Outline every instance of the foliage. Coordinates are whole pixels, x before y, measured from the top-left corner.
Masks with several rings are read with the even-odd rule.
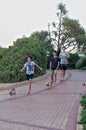
[[[84,29],[80,24],[78,20],[68,18],[67,16],[65,19],[64,17],[63,24],[64,28],[66,28],[65,31],[63,39],[63,41],[67,48],[72,48],[72,50],[76,48],[78,48],[79,51],[80,47],[82,47],[83,49],[83,47],[86,42],[85,30]]]
[[[0,82],[11,82],[22,81],[26,79],[25,75],[25,71],[21,73],[20,70],[23,66],[27,59],[28,55],[32,55],[33,56],[33,60],[40,66],[44,69],[43,70],[41,73],[39,69],[35,68],[35,76],[38,76],[43,74],[44,73],[45,73],[46,68],[47,64],[47,60],[48,60],[47,56],[47,52],[49,49],[49,47],[47,51],[48,42],[47,39],[47,35],[43,36],[45,37],[39,37],[38,35],[31,35],[30,37],[26,38],[20,38],[16,40],[13,44],[13,46],[11,46],[7,49],[5,50],[7,51],[3,51],[3,56],[0,60]],[[46,32],[42,32],[42,33],[42,35],[40,31],[39,34],[41,36],[42,36],[43,33],[46,34]],[[52,48],[52,44],[50,47]],[[0,53],[2,53],[1,50]]]
[[[80,124],[86,124],[86,115],[82,117],[80,121]]]
[[[44,43],[46,48],[47,54],[47,69],[49,69],[49,65],[50,59],[52,56],[52,55],[54,48],[53,44],[51,44],[51,41],[48,37],[48,32],[44,31],[46,32],[42,31],[41,33],[37,32],[34,33],[30,36],[33,37],[38,37],[42,42],[44,38]],[[46,39],[46,37],[47,37],[47,38]]]
[[[84,95],[83,95],[80,103],[83,108],[81,112],[81,118],[79,122],[79,124],[82,124],[83,126],[83,130],[86,130],[86,94]]]
[[[66,8],[66,5],[62,3],[59,3],[57,7],[57,14],[56,12],[57,17],[57,21],[52,23],[50,36],[52,40],[53,43],[56,44],[58,50],[59,48],[60,50],[61,46],[66,46],[67,50],[68,48],[70,52],[76,48],[78,48],[78,51],[81,47],[83,52],[84,51],[85,53],[86,47],[86,36],[84,28],[81,26],[78,20],[72,19],[68,17],[68,12]],[[50,33],[50,30],[49,31]]]
[[[70,53],[69,64],[69,68],[71,69],[75,69],[76,68],[76,64],[79,59],[79,55],[76,53]]]
[[[86,130],[86,124],[84,125],[83,126],[83,130]]]
[[[86,109],[83,109],[81,112],[81,116],[86,116]],[[85,100],[86,100],[86,99],[85,98]]]
[[[7,48],[1,48],[0,46],[0,60],[3,56],[3,55],[7,50]]]
[[[81,103],[81,107],[82,105],[85,109],[86,107],[86,99],[82,99],[80,103]]]
[[[86,70],[86,66],[85,66],[80,69],[82,70]]]
[[[83,108],[81,112],[81,118],[79,122],[79,124],[82,124],[83,126],[83,130],[86,130],[86,94],[84,95],[83,95],[80,103]]]
[[[81,69],[86,69],[86,56],[82,57],[78,60],[76,64],[76,68]]]

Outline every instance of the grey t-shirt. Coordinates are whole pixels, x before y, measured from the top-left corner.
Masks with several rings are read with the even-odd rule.
[[[60,60],[60,64],[68,64],[68,58],[65,57],[68,56],[69,56],[69,52],[61,52],[59,55]]]

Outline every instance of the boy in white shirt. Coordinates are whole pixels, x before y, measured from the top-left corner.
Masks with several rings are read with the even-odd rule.
[[[28,94],[30,94],[31,90],[32,78],[33,80],[34,74],[34,66],[35,66],[41,70],[43,69],[33,61],[32,60],[32,56],[30,56],[27,58],[27,62],[23,65],[25,66],[21,69],[22,72],[25,68],[26,70],[26,77],[29,82],[28,81],[29,89]]]

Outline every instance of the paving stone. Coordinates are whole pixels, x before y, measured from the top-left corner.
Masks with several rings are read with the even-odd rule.
[[[32,82],[32,87],[31,94],[29,95],[27,95],[28,89],[27,81],[23,83],[19,84],[17,84],[16,91],[17,91],[17,95],[15,99],[10,100],[8,93],[8,90],[0,91],[0,130],[76,130],[76,126],[77,120],[76,122],[80,98],[80,93],[83,93],[82,82],[85,82],[86,72],[84,71],[71,70],[67,70],[66,76],[64,81],[61,84],[60,81],[60,71],[58,72],[57,81],[57,86],[50,89],[47,89],[46,86],[46,82],[49,81],[50,77],[48,75],[38,80],[34,80],[33,84]]]

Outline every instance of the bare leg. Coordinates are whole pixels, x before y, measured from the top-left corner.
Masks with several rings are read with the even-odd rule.
[[[65,69],[63,72],[63,79],[65,76]]]
[[[51,79],[50,83],[51,85],[49,86],[52,86],[53,82],[53,75],[51,73]]]
[[[29,88],[28,94],[30,94],[31,90],[31,79],[29,79],[29,84],[28,82]]]
[[[55,75],[57,74],[53,75],[53,86],[56,86],[56,81],[57,75]]]
[[[53,75],[51,73],[51,82],[53,82]]]
[[[63,78],[64,80],[65,74],[65,70],[61,70],[61,77],[60,81],[62,82]]]
[[[61,70],[61,77],[60,81],[62,82],[62,81],[64,77],[63,74],[64,76],[64,70]]]

